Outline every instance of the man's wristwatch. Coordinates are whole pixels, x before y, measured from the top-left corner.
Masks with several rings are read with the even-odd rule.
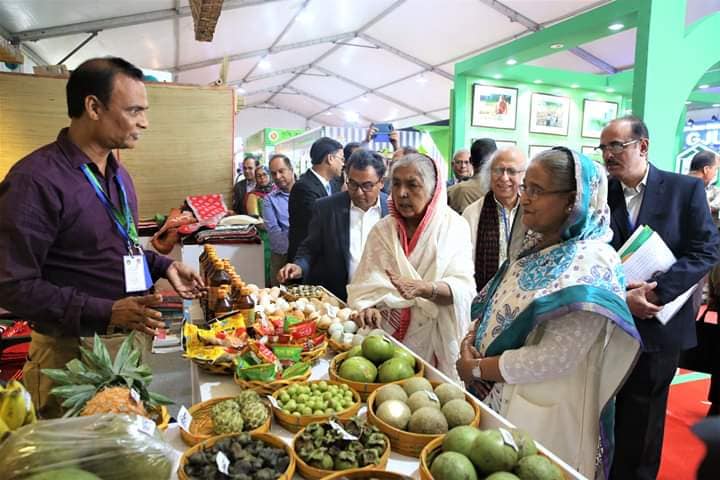
[[[481,360],[477,360],[477,362],[471,371],[472,375],[475,380],[482,380]]]

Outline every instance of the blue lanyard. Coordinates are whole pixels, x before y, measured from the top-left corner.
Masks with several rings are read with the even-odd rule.
[[[506,212],[505,206],[501,206],[501,211],[505,230],[506,244],[509,244],[510,240],[510,233],[508,223],[508,218]]]
[[[133,247],[139,247],[139,240],[129,204],[125,187],[119,173],[115,178],[121,198],[121,202],[123,211],[121,212],[113,205],[108,195],[102,187],[98,179],[90,169],[87,164],[82,164],[81,170],[93,188],[98,197],[116,226],[118,231],[127,243],[131,253]]]

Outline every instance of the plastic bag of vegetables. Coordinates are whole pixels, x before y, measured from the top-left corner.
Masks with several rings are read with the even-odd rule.
[[[16,430],[0,444],[0,479],[49,480],[128,480],[151,479],[165,480],[169,478],[177,457],[176,451],[163,441],[153,422],[145,417],[113,414],[103,414],[90,416],[42,421]]]

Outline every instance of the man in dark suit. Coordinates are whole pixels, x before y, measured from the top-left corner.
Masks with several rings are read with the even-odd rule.
[[[717,263],[720,238],[711,218],[702,182],[697,179],[660,170],[648,163],[649,139],[647,128],[640,118],[629,116],[611,121],[602,132],[600,148],[611,179],[608,186],[608,202],[611,209],[612,245],[618,250],[632,234],[636,227],[647,225],[657,232],[678,260],[668,271],[655,277],[654,281],[628,285],[627,302],[642,338],[643,350],[627,381],[617,395],[616,406],[614,460],[610,478],[619,480],[634,479],[655,479],[660,465],[668,391],[678,365],[680,352],[696,345],[693,302],[689,300],[667,324],[663,325],[654,317],[663,307],[694,285]]]
[[[282,284],[288,280],[302,277],[305,284],[322,285],[343,301],[347,298],[346,286],[350,281],[360,260],[367,236],[377,221],[388,213],[387,204],[387,195],[381,191],[385,166],[383,157],[378,153],[358,148],[351,156],[348,163],[347,191],[336,194],[316,201],[307,237],[299,247],[293,263],[289,263],[278,271],[278,279]]]
[[[343,146],[338,142],[328,137],[322,137],[314,142],[310,149],[310,154],[312,166],[302,175],[294,185],[289,198],[289,231],[288,260],[293,261],[300,243],[306,238],[311,217],[312,209],[315,200],[328,196],[339,191],[341,185],[333,179],[342,175],[344,163]]]

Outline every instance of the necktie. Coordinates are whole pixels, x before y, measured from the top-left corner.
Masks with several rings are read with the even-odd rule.
[[[325,185],[325,188],[328,195],[329,197],[332,193],[331,186],[329,183]]]

